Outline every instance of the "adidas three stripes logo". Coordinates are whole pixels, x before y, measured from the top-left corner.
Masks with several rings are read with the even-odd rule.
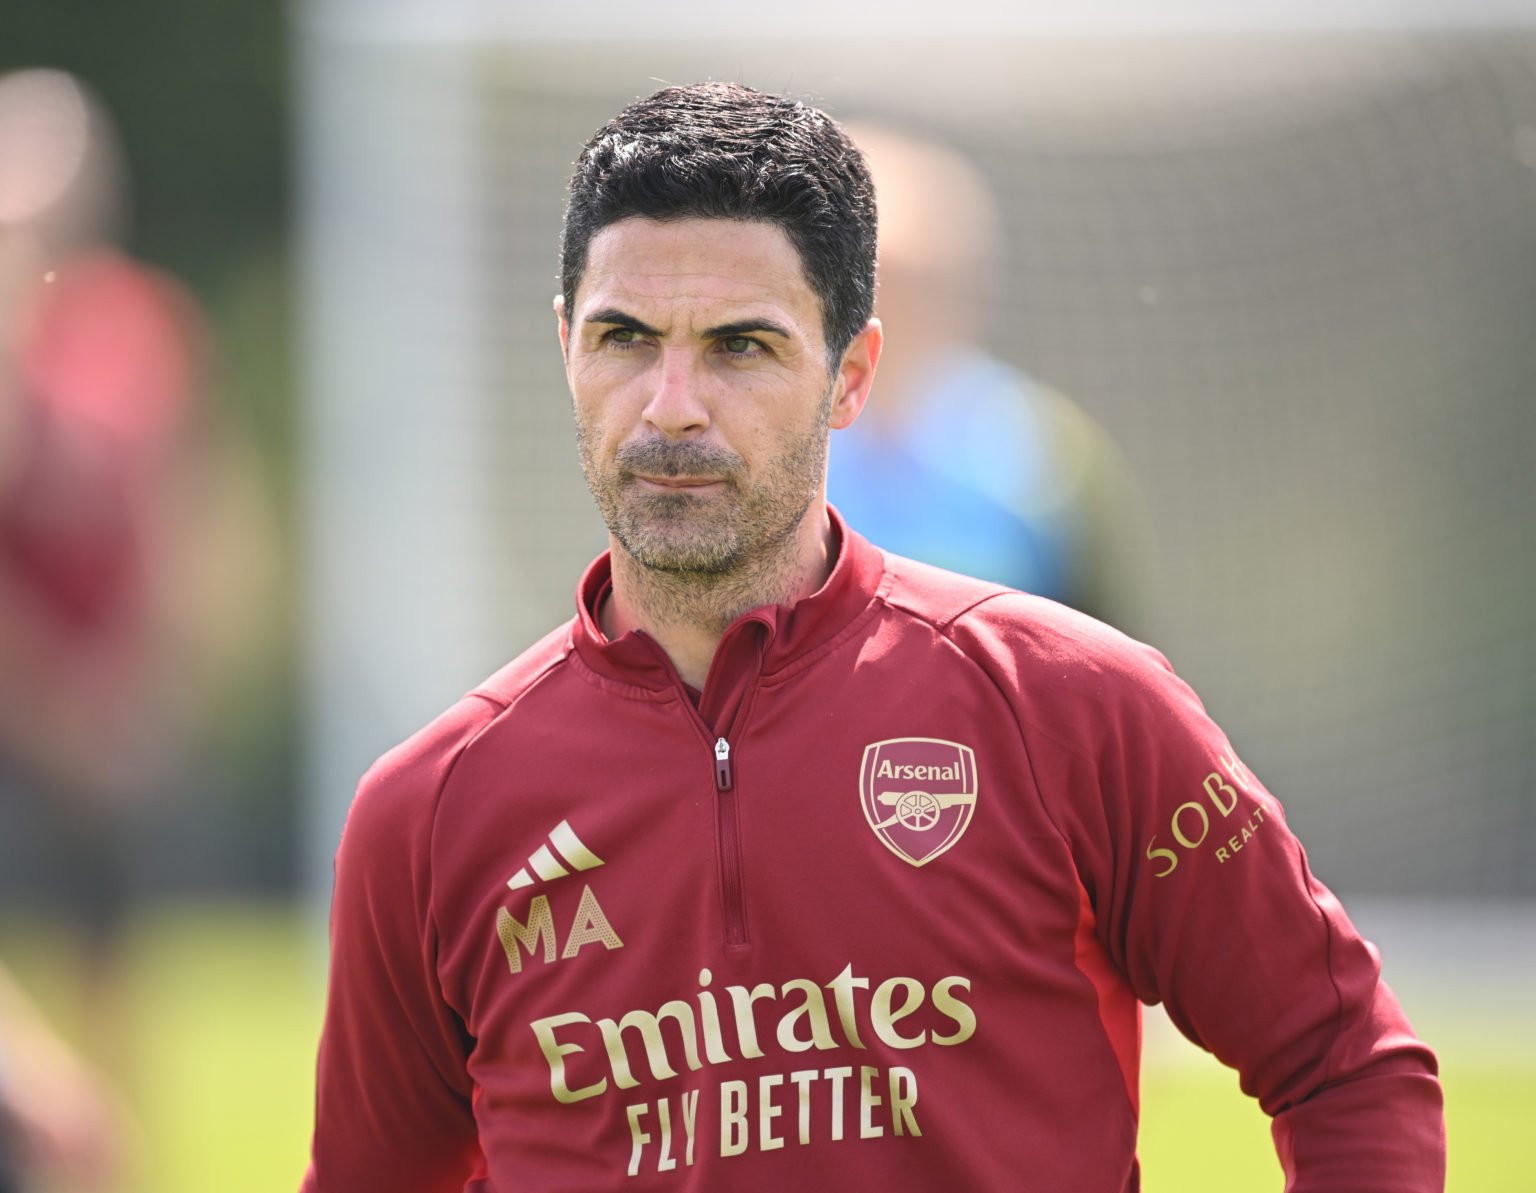
[[[585,845],[566,821],[562,821],[549,833],[548,842],[528,857],[526,866],[520,868],[506,883],[508,889],[517,890],[532,885],[536,878],[547,882],[566,876],[573,871],[586,871],[605,864]]]

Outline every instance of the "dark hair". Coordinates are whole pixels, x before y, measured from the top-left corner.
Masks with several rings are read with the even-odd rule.
[[[635,216],[664,220],[700,217],[772,222],[782,227],[797,251],[808,283],[820,300],[830,367],[835,368],[845,349],[869,319],[875,298],[876,216],[873,185],[860,150],[828,115],[806,103],[729,83],[708,82],[664,89],[625,108],[591,137],[579,156],[570,184],[561,245],[562,288],[567,312],[571,314],[592,238],[607,225]]]

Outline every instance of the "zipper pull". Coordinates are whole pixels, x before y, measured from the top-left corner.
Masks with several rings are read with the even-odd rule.
[[[718,738],[714,746],[715,760],[715,776],[718,790],[727,791],[731,789],[733,784],[733,774],[730,759],[730,745],[723,736]]]

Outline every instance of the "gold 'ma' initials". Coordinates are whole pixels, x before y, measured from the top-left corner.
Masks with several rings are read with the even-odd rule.
[[[541,949],[545,964],[555,962],[557,942],[553,916],[546,894],[534,896],[529,906],[526,923],[520,921],[505,907],[498,907],[496,922],[497,935],[508,961],[510,973],[522,973],[524,949],[533,958]],[[560,957],[566,959],[574,957],[584,946],[600,941],[608,951],[623,947],[623,943],[610,924],[591,888],[588,884],[583,890]]]

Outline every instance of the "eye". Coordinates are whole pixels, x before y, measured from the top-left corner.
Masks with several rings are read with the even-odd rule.
[[[763,348],[758,341],[746,336],[731,336],[721,340],[721,347],[728,353],[735,356],[748,356],[758,354]]]
[[[618,327],[610,330],[604,335],[605,342],[623,348],[631,347],[639,343],[638,335],[633,328]]]

